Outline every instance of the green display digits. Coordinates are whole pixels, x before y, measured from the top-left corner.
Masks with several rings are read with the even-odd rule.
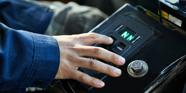
[[[125,39],[126,38],[130,35],[126,30],[121,36]]]
[[[136,34],[129,30],[125,29],[126,30],[122,30],[121,37],[126,40],[130,42],[131,42],[136,39]]]

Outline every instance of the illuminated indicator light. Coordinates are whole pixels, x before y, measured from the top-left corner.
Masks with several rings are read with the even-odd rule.
[[[130,41],[132,41],[135,37],[133,35],[129,35],[131,36],[128,36],[127,40]]]
[[[168,19],[169,18],[169,14],[166,12],[162,10],[161,13],[163,14],[161,14],[163,18]]]
[[[130,34],[130,32],[129,34],[126,30],[121,36],[124,38],[127,38]]]
[[[121,37],[125,40],[129,42],[134,43],[135,41],[134,40],[136,40],[137,37],[139,36],[134,32],[133,31],[127,28],[124,29],[124,30],[121,30],[121,32],[119,33]],[[133,41],[134,41],[134,42]]]

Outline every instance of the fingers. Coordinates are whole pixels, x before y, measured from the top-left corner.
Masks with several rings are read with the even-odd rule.
[[[110,62],[116,65],[123,65],[125,63],[125,59],[122,57],[116,54],[105,49],[100,47],[86,46],[79,46],[73,49],[77,52],[78,52],[79,55],[82,56],[97,58],[103,60],[107,62]]]
[[[89,58],[84,58],[80,57],[78,62],[80,67],[81,67],[97,71],[111,76],[113,77],[117,77],[121,75],[121,70],[117,68],[112,66],[99,61],[95,59]]]
[[[107,36],[99,34],[93,33],[89,33],[85,34],[80,34],[78,37],[78,41],[80,41],[84,44],[86,45],[99,44],[112,44],[113,43],[113,39]]]
[[[72,75],[73,79],[74,79],[78,81],[86,84],[92,86],[96,88],[101,88],[105,86],[105,83],[104,82],[100,80],[90,76],[82,72],[76,70],[72,73],[73,77]]]

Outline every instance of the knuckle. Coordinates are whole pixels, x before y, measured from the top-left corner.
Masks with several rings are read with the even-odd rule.
[[[70,62],[76,62],[78,59],[78,57],[74,55],[68,55],[67,58]]]
[[[79,78],[80,81],[86,82],[87,78],[87,76],[85,75],[80,75]]]
[[[92,39],[96,39],[97,38],[97,34],[95,33],[89,33],[89,35],[88,36]]]
[[[113,71],[113,67],[107,67],[108,74],[110,74],[111,75]]]
[[[77,66],[81,66],[86,62],[83,61],[81,57],[77,57],[74,62],[75,65]]]
[[[76,80],[78,75],[75,73],[74,74],[74,69],[67,69],[63,71],[64,73],[62,74],[66,73],[67,74],[63,76],[66,76],[66,79],[72,79]]]
[[[89,59],[89,60],[88,64],[89,62],[88,66],[91,67],[96,67],[96,63],[94,59]]]
[[[97,81],[99,80],[93,77],[91,79],[91,85],[94,85],[96,80]]]
[[[110,58],[115,62],[116,62],[118,58],[116,54],[112,53]]]
[[[94,33],[89,33],[90,36],[96,36],[98,34]]]
[[[100,55],[101,48],[97,47],[96,47],[94,48],[93,49],[93,53],[97,55]]]

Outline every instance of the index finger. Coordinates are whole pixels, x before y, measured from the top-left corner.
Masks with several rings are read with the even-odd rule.
[[[99,44],[112,44],[113,43],[113,39],[112,38],[105,35],[103,35],[96,33],[88,33],[84,34],[81,34],[78,38],[80,41],[81,42],[86,45]]]

